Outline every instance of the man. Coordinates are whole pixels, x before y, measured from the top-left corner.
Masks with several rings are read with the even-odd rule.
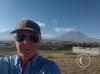
[[[23,20],[18,21],[16,27],[16,29],[10,33],[14,34],[15,38],[15,42],[17,51],[17,54],[13,56],[5,57],[1,57],[0,60],[0,73],[3,74],[61,74],[61,73],[58,67],[54,62],[47,59],[41,56],[37,53],[37,49],[39,45],[41,38],[41,33],[40,28],[38,24],[30,20],[26,19],[21,19]]]

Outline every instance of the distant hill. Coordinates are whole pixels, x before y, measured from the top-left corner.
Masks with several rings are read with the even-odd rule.
[[[9,33],[12,31],[8,30],[7,31],[1,32],[0,33],[0,41],[8,41],[13,40],[13,36]]]

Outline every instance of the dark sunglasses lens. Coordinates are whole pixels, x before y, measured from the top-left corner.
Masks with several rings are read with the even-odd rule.
[[[23,34],[16,34],[15,36],[16,40],[20,42],[24,41],[25,37],[25,35]]]
[[[29,35],[31,36],[29,37],[32,42],[38,42],[39,40],[39,35],[35,34],[31,34],[33,35]]]

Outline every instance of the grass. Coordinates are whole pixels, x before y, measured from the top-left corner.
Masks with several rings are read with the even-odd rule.
[[[51,59],[49,60],[53,60],[57,63],[61,70],[62,74],[100,74],[100,56],[91,56],[91,62],[89,66],[85,68],[84,69],[79,67],[76,62],[76,59],[78,55],[71,53],[71,50],[66,51],[68,50],[65,50],[61,51],[39,51],[40,54],[45,57]],[[4,50],[0,50],[0,56],[7,56],[11,55],[16,54],[16,52],[12,50],[13,51]]]

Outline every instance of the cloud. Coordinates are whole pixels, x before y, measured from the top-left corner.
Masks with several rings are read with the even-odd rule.
[[[40,27],[45,27],[46,25],[46,24],[38,21],[34,21],[39,24]]]
[[[61,27],[63,28],[56,27],[53,29],[57,32],[64,32],[73,31],[77,31],[75,29],[71,28],[65,28]]]
[[[88,37],[97,38],[95,39],[100,39],[100,35],[91,35]]]
[[[46,39],[53,38],[54,38],[54,35],[52,34],[42,34],[42,38],[48,38]]]

